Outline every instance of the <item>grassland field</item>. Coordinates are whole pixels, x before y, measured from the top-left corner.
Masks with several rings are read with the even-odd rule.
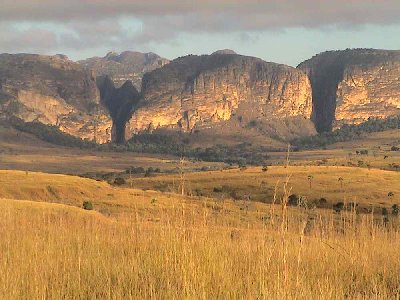
[[[288,167],[285,153],[272,153],[268,168],[257,167],[237,168],[215,163],[216,171],[194,171],[211,163],[187,161],[183,167],[175,157],[146,156],[122,153],[100,153],[52,146],[28,136],[22,138],[4,130],[0,134],[8,139],[0,139],[0,249],[0,298],[5,299],[226,299],[400,299],[400,263],[398,251],[400,244],[400,218],[391,210],[394,204],[400,205],[400,172],[388,165],[399,163],[398,152],[390,151],[390,146],[396,142],[396,132],[371,135],[359,142],[344,143],[321,150],[291,153]],[[107,182],[65,174],[79,174],[89,172],[112,172],[125,177],[126,183],[120,187]],[[131,177],[123,170],[131,166],[160,167],[163,171],[181,168],[182,172]],[[308,205],[300,207],[288,206],[287,199],[292,193],[302,196],[312,204],[323,198],[328,202],[321,206]],[[337,212],[331,208],[336,202],[359,203],[359,207],[350,207]],[[356,155],[355,150],[368,149],[368,155]],[[82,209],[85,201],[92,203],[93,210]]]

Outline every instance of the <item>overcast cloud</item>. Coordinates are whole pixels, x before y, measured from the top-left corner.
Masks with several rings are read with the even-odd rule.
[[[267,32],[284,32],[293,28],[301,28],[309,30],[323,30],[335,28],[342,30],[354,31],[361,27],[368,25],[387,26],[400,24],[400,0],[372,0],[328,0],[324,1],[296,0],[265,1],[257,0],[200,0],[196,1],[182,0],[149,0],[145,1],[107,0],[0,0],[0,52],[35,52],[46,53],[55,51],[66,52],[72,50],[85,52],[89,49],[130,49],[134,45],[139,48],[144,48],[150,44],[179,43],[179,37],[183,34],[235,34],[241,38]]]

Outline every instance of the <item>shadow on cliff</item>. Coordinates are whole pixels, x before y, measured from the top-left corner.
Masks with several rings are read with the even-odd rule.
[[[135,106],[137,106],[141,98],[140,94],[130,81],[126,81],[120,88],[116,88],[112,80],[107,76],[101,76],[97,78],[97,85],[99,89],[102,103],[107,107],[113,120],[112,137],[112,142],[119,143],[125,143],[125,131],[127,122],[131,117]]]

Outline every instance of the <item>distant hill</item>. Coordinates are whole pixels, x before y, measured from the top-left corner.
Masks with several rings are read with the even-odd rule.
[[[95,71],[97,75],[106,75],[110,77],[114,83],[116,87],[120,87],[128,80],[132,81],[137,90],[141,90],[141,83],[143,75],[148,72],[161,67],[169,63],[169,60],[161,57],[154,53],[145,53],[129,51],[126,51],[119,54],[114,52],[109,52],[106,56],[89,58],[78,62],[85,67]]]

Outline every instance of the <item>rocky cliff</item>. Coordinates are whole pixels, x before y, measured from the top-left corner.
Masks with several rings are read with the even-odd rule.
[[[310,84],[306,75],[299,70],[288,66],[265,62],[260,59],[232,54],[222,54],[216,53],[212,55],[196,56],[192,55],[176,59],[162,68],[149,73],[144,76],[142,86],[142,99],[138,107],[134,112],[127,126],[127,137],[137,132],[159,128],[176,128],[188,132],[196,129],[208,127],[220,122],[235,120],[243,126],[253,127],[255,123],[269,122],[269,127],[276,121],[287,122],[293,118],[310,119],[312,109]],[[312,130],[307,120],[307,134]]]
[[[133,85],[140,91],[143,74],[161,67],[170,61],[153,53],[145,53],[126,51],[120,54],[112,52],[110,52],[104,57],[95,57],[77,62],[85,67],[95,71],[98,76],[109,76],[116,87],[120,87],[127,81],[132,81]]]
[[[331,51],[320,54],[300,64],[298,68],[306,72],[311,80],[313,95],[313,119],[319,131],[329,131],[346,123],[354,124],[366,121],[369,117],[382,118],[400,114],[400,51],[393,51],[366,49],[356,49],[341,51]]]
[[[69,60],[64,55],[48,56],[21,54],[12,55],[8,54],[0,54],[0,114],[4,117],[16,117],[26,122],[38,121],[44,124],[57,126],[61,131],[84,139],[95,140],[101,143],[111,140],[111,127],[112,123],[107,111],[100,104],[100,98],[93,73],[85,70],[79,65]]]

